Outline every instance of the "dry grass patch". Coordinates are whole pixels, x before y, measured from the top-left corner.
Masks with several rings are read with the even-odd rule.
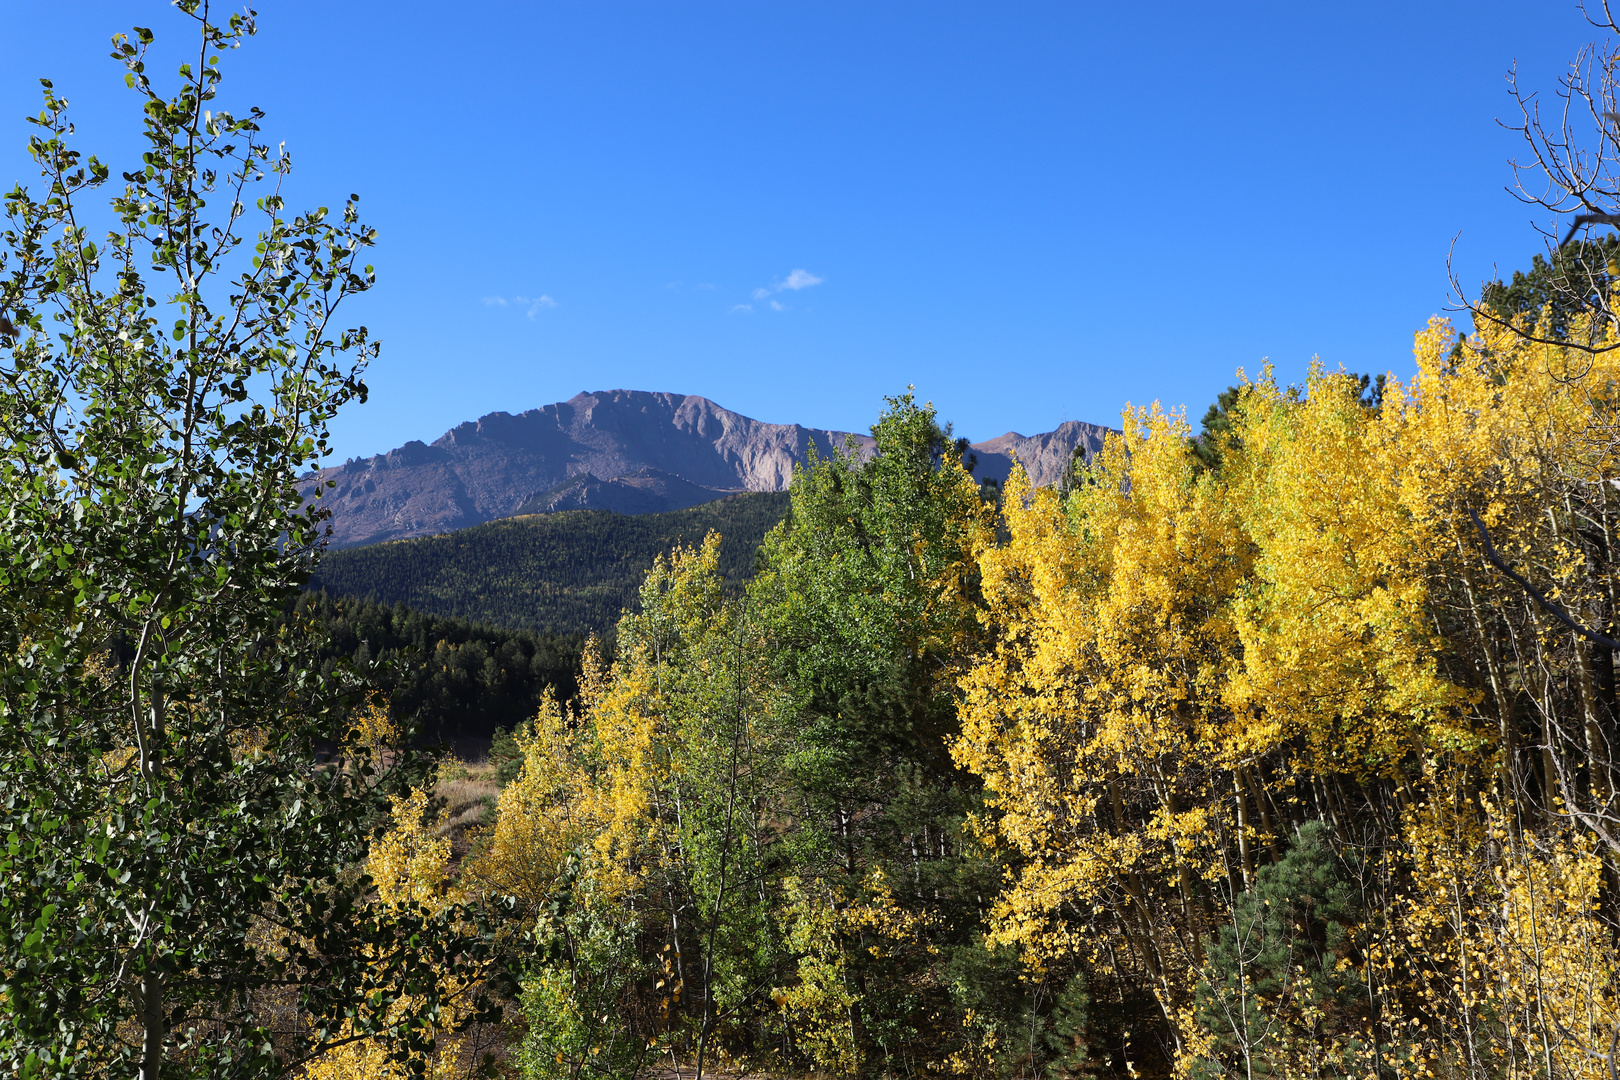
[[[432,794],[445,802],[445,821],[437,830],[439,836],[448,836],[452,842],[454,854],[459,858],[471,844],[470,831],[491,818],[500,786],[495,779],[495,768],[485,760],[470,763],[451,759],[442,766]]]

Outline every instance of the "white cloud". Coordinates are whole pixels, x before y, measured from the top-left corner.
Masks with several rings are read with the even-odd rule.
[[[752,305],[744,304],[739,304],[732,306],[729,313],[735,313],[739,312],[748,313],[752,313],[753,309]]]
[[[524,308],[528,318],[533,319],[540,310],[558,307],[558,303],[548,295],[543,294],[537,297],[515,296],[510,297],[498,296],[487,296],[482,298],[484,306],[515,307]]]
[[[797,291],[823,283],[824,279],[802,268],[795,268],[783,279],[768,286],[756,288],[751,295],[756,300],[762,300],[782,291],[787,290]],[[773,302],[772,307],[779,311],[784,309]]]
[[[770,302],[771,309],[778,312],[782,312],[786,310],[785,306],[773,299]]]
[[[793,269],[785,280],[781,283],[780,287],[796,291],[805,288],[821,284],[824,279],[820,278],[801,268]]]

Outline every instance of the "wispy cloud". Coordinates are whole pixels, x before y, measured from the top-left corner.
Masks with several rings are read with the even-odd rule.
[[[780,287],[795,291],[823,283],[823,279],[803,269],[793,269],[782,283]]]
[[[533,319],[540,310],[558,307],[557,302],[548,295],[543,294],[537,297],[515,296],[510,297],[498,296],[487,296],[482,299],[485,306],[498,307],[513,307],[523,309],[528,318]]]
[[[823,283],[824,279],[802,268],[794,268],[785,278],[770,285],[757,288],[752,293],[753,299],[762,300],[785,290],[797,291]],[[786,310],[784,306],[772,301],[771,305],[773,309],[779,311]]]
[[[728,313],[752,313],[753,309],[752,305],[746,304],[736,304],[731,307]]]

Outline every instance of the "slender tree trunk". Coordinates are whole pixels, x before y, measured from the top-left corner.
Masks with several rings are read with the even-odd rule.
[[[1610,756],[1606,738],[1599,719],[1599,706],[1590,651],[1583,643],[1577,641],[1574,645],[1578,658],[1576,668],[1585,724],[1585,737],[1591,793],[1594,807],[1600,809],[1607,803],[1611,795],[1610,774]]]
[[[1178,884],[1182,899],[1183,911],[1191,941],[1195,964],[1201,967],[1204,960],[1199,924],[1200,920],[1195,910],[1195,892],[1190,869],[1178,843],[1172,838],[1172,846],[1175,856],[1178,874]],[[1171,780],[1160,769],[1158,776],[1166,809],[1172,818],[1179,814],[1179,802]]]
[[[1544,643],[1550,640],[1548,630],[1535,603],[1525,605],[1533,629],[1536,651],[1529,660],[1539,673],[1538,710],[1541,714],[1542,760],[1544,799],[1548,809],[1552,808],[1555,798],[1564,797],[1572,809],[1576,804],[1574,790],[1565,790],[1554,755],[1560,752],[1555,697],[1548,659],[1543,652]],[[1522,679],[1527,684],[1530,680],[1530,673],[1526,671]],[[1568,777],[1571,784],[1576,782],[1574,777]]]
[[[1240,864],[1245,892],[1253,889],[1254,866],[1249,841],[1249,822],[1246,796],[1243,787],[1240,771],[1233,771],[1233,787],[1236,810],[1237,837],[1240,856]]]
[[[731,751],[728,766],[725,822],[720,853],[719,878],[703,961],[704,981],[704,1001],[700,1028],[695,1080],[703,1080],[705,1060],[714,1019],[714,994],[713,990],[714,954],[719,925],[723,915],[730,855],[733,841],[739,765],[744,724],[742,658],[743,635],[746,624],[746,607],[739,617],[735,679],[735,711],[732,721]]]
[[[1517,726],[1513,717],[1511,702],[1505,689],[1506,681],[1494,639],[1488,631],[1480,607],[1472,573],[1466,564],[1466,555],[1459,539],[1459,550],[1463,555],[1460,574],[1475,630],[1486,662],[1486,669],[1499,726],[1499,791],[1502,798],[1512,797],[1517,791]]]
[[[1262,831],[1265,835],[1273,863],[1279,862],[1282,857],[1279,840],[1264,793],[1254,777],[1254,770],[1246,765],[1241,771],[1244,783],[1260,814]]]
[[[140,1080],[158,1080],[161,1070],[166,1032],[163,1012],[164,990],[161,974],[149,971],[141,979],[139,994],[143,1035]]]

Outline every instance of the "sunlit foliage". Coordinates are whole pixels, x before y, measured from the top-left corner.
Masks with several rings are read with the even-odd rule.
[[[844,1077],[939,1073],[981,1076],[1602,1077],[1620,1014],[1616,916],[1614,577],[1620,354],[1547,344],[1521,311],[1462,340],[1439,320],[1417,335],[1415,378],[1374,380],[1316,367],[1299,387],[1247,379],[1197,441],[1181,413],[1128,408],[1121,432],[1059,489],[1034,490],[1016,469],[998,504],[985,501],[929,409],[897,397],[874,428],[878,452],[816,461],[795,479],[790,517],[768,537],[747,594],[727,595],[714,538],[655,562],[609,666],[592,645],[576,699],[548,702],[512,742],[514,774],[474,852],[452,873],[430,841],[376,848],[379,887],[430,893],[512,903],[520,928],[510,939],[528,1031],[513,1061],[530,1077],[626,1076],[659,1055],[705,1069],[770,1066]],[[1585,347],[1609,338],[1577,313],[1568,325]]]
[[[991,916],[993,939],[1016,947],[1032,972],[1068,964],[1154,991],[1166,1056],[1189,1074],[1339,1075],[1347,1071],[1467,1075],[1598,1074],[1612,1029],[1613,907],[1600,867],[1616,855],[1610,754],[1615,718],[1612,656],[1600,639],[1612,633],[1617,366],[1610,353],[1550,346],[1503,324],[1461,341],[1439,321],[1417,336],[1418,376],[1369,402],[1357,380],[1317,368],[1304,387],[1278,387],[1266,375],[1236,396],[1218,456],[1198,456],[1180,419],[1138,409],[1067,497],[1008,483],[1007,541],[981,551],[988,620],[998,636],[967,676],[957,759],[987,782],[983,835],[1008,853],[1014,871]],[[1327,829],[1339,901],[1312,893],[1298,862]],[[1275,927],[1257,901],[1306,905]],[[1575,316],[1571,333],[1584,342],[1605,337]],[[1281,959],[1305,944],[1312,959],[1304,966]]]

